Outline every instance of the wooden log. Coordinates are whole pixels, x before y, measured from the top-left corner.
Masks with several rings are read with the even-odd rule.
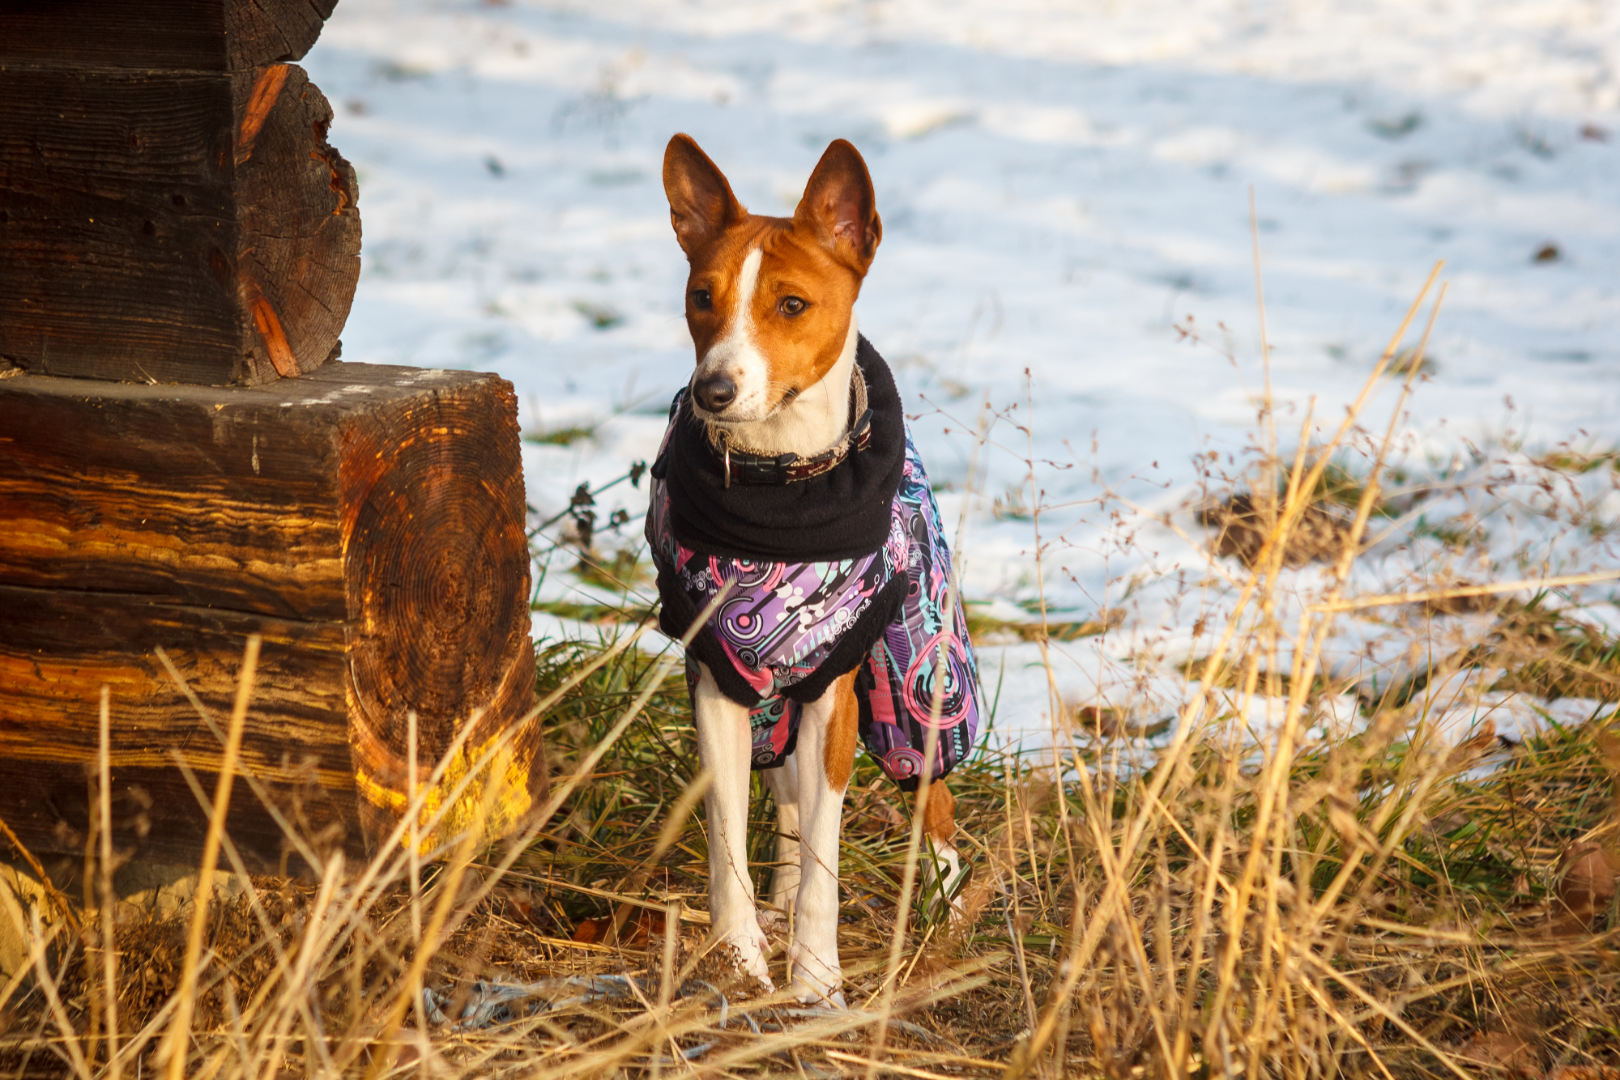
[[[0,360],[35,373],[144,382],[253,385],[312,371],[334,355],[359,275],[360,224],[354,170],[325,139],[333,110],[302,69],[288,63],[232,72],[186,72],[0,64]],[[127,5],[137,16],[148,17],[143,5]]]
[[[29,0],[5,0],[0,5],[0,63],[43,63],[202,71],[234,71],[301,59],[314,43],[337,0]]]
[[[519,825],[546,787],[538,722],[516,725],[534,701],[534,663],[527,606],[529,573],[515,399],[510,384],[492,375],[335,363],[299,379],[251,389],[111,384],[22,374],[0,380],[0,646],[0,816],[38,851],[81,851],[86,823],[86,771],[96,760],[99,689],[110,686],[117,845],[151,861],[194,861],[207,821],[172,760],[180,753],[211,791],[221,749],[155,655],[161,646],[220,722],[228,715],[245,637],[264,635],[263,657],[242,749],[243,770],[263,782],[281,815],[324,846],[358,856],[382,843],[406,805],[409,714],[417,715],[419,786],[469,722],[476,726],[429,805],[442,805],[479,757],[505,747],[450,811],[439,841],[465,825],[491,783],[492,836]],[[231,804],[230,833],[253,870],[285,869],[290,848],[275,818],[239,780]]]

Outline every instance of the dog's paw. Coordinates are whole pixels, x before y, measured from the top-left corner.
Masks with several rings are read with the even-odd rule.
[[[756,927],[749,932],[741,932],[728,936],[723,944],[728,947],[737,971],[758,981],[767,993],[775,990],[775,985],[769,974],[766,956],[768,944],[763,932]]]
[[[842,988],[842,973],[838,967],[828,965],[804,948],[802,944],[797,944],[791,951],[792,963],[791,988],[796,1000],[805,1005],[843,1009],[847,1007]]]
[[[800,1003],[807,1006],[844,1010],[848,1008],[845,995],[842,989],[811,985],[796,978],[793,985],[794,997]]]

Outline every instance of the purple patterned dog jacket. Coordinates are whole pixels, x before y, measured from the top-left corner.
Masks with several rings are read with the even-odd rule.
[[[903,477],[892,501],[888,539],[871,555],[832,561],[784,562],[698,554],[682,544],[672,531],[669,489],[662,479],[653,480],[646,531],[664,600],[664,629],[675,636],[685,632],[694,613],[703,611],[727,581],[735,585],[694,640],[686,661],[689,686],[696,687],[698,658],[709,664],[723,693],[749,707],[754,769],[779,767],[794,748],[803,700],[814,700],[833,678],[855,669],[860,734],[870,756],[905,790],[914,790],[923,768],[927,728],[938,730],[934,779],[945,775],[972,750],[979,722],[979,680],[960,599],[945,609],[952,589],[952,566],[936,503],[908,429],[904,431]],[[667,451],[677,423],[690,418],[679,396],[660,452]],[[672,620],[669,612],[679,609],[688,616]]]

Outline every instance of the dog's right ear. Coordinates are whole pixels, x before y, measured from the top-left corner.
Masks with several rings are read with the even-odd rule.
[[[663,168],[663,181],[670,208],[671,221],[681,247],[689,257],[719,236],[726,228],[743,220],[747,212],[735,197],[725,177],[691,137],[682,133],[674,135],[667,146]]]

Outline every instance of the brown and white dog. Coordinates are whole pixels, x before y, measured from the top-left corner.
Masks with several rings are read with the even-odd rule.
[[[838,139],[825,150],[792,217],[754,216],[740,204],[723,174],[689,136],[676,134],[667,147],[663,177],[676,236],[690,263],[685,310],[697,357],[689,389],[695,417],[760,454],[813,457],[840,443],[851,428],[851,391],[858,337],[853,308],[883,233],[866,164],[851,144]],[[778,807],[777,862],[769,902],[794,917],[790,983],[798,1000],[844,1006],[838,950],[838,869],[842,807],[857,744],[856,672],[837,677],[818,699],[804,703],[795,750],[784,766],[763,772]],[[703,665],[695,682],[694,705],[700,759],[713,779],[705,800],[709,827],[710,911],[715,938],[734,948],[741,970],[772,987],[763,932],[747,862],[746,836],[750,779],[750,710],[722,694],[710,669]],[[954,846],[954,800],[942,781],[929,785],[923,823],[949,889],[962,868]]]

